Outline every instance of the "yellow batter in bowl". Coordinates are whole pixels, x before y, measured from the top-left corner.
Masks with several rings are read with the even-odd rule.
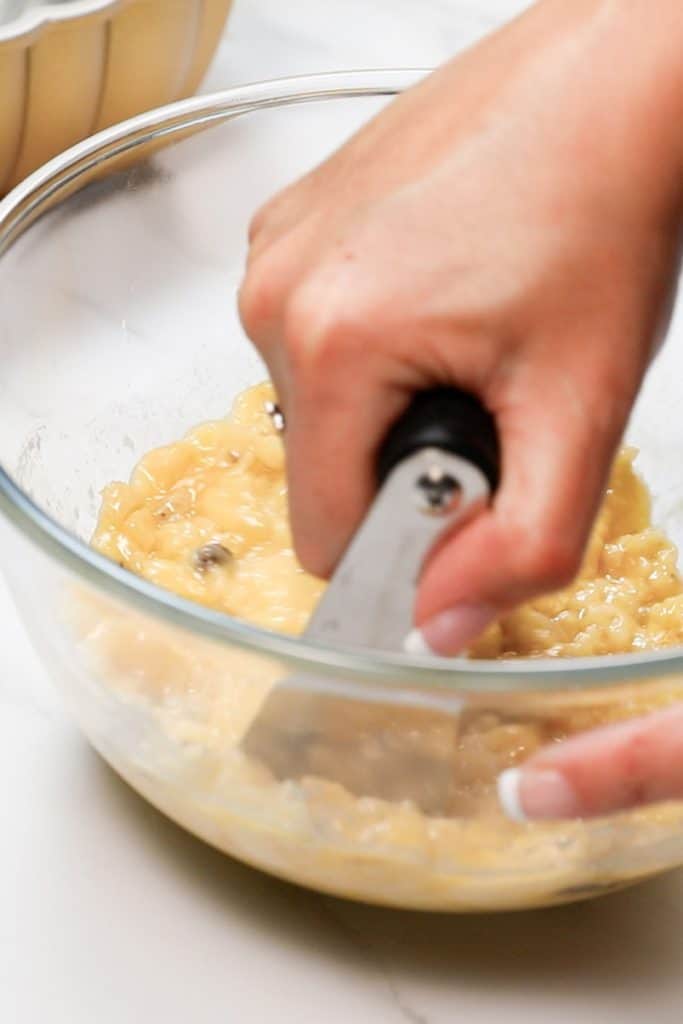
[[[163,744],[146,743],[142,770],[113,752],[103,751],[133,785],[164,811],[219,848],[274,873],[316,888],[374,902],[441,910],[522,907],[576,899],[609,889],[667,866],[683,829],[683,807],[675,802],[601,820],[514,825],[502,816],[495,794],[495,779],[503,769],[522,762],[541,746],[605,722],[632,717],[683,698],[683,684],[668,682],[529,696],[469,697],[435,741],[453,750],[457,783],[448,817],[425,814],[407,800],[391,801],[355,793],[322,776],[281,782],[243,753],[240,742],[282,669],[261,657],[224,648],[104,601],[90,602],[79,610],[79,631],[85,634],[95,676],[106,680],[113,693],[150,716]],[[229,418],[195,427],[182,440],[144,456],[128,482],[107,486],[93,543],[98,550],[134,572],[185,597],[265,627],[300,634],[325,584],[302,571],[293,552],[287,516],[284,450],[274,421],[272,388],[264,383],[240,395]],[[620,452],[578,577],[571,586],[521,607],[488,630],[470,653],[473,658],[566,657],[653,649],[683,642],[683,585],[676,569],[677,551],[664,534],[651,526],[649,493],[633,469],[634,450]]]
[[[140,461],[129,483],[113,483],[104,492],[100,520],[92,543],[98,550],[130,570],[185,597],[265,627],[295,634],[303,630],[325,584],[302,571],[294,555],[287,515],[284,449],[273,422],[274,395],[269,384],[262,384],[240,395],[229,418],[196,427],[181,441],[149,453]],[[610,484],[577,579],[565,589],[530,602],[491,627],[470,652],[476,658],[600,655],[664,647],[683,642],[683,585],[676,569],[677,552],[671,541],[651,526],[648,490],[633,470],[634,449],[623,449],[615,462]]]

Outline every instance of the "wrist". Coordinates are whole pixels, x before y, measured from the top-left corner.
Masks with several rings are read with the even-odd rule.
[[[654,202],[678,209],[683,197],[683,7],[680,0],[541,0],[539,10],[555,37],[561,36],[569,50],[573,49],[577,90],[584,95],[578,105],[586,124],[585,143],[604,153],[615,178],[628,181],[640,196],[650,193]]]
[[[679,181],[683,162],[683,61],[683,7],[680,0],[592,0],[594,24],[602,40],[605,82],[611,99],[624,118],[633,123],[644,150],[649,150],[653,161],[658,159],[666,163]]]

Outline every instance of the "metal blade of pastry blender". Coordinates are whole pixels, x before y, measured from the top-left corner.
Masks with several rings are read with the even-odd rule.
[[[379,458],[380,489],[370,511],[350,543],[305,632],[306,639],[330,645],[397,651],[411,626],[415,589],[426,556],[439,539],[462,523],[488,500],[499,473],[497,438],[492,420],[473,397],[450,389],[436,389],[418,396],[388,437]],[[264,762],[280,780],[315,775],[338,782],[354,793],[392,799],[412,799],[428,812],[446,814],[455,781],[453,767],[457,727],[452,704],[430,706],[427,694],[414,705],[397,706],[396,695],[368,682],[367,687],[334,686],[333,681],[302,673],[275,685],[242,742],[245,753]]]
[[[416,586],[423,563],[437,540],[489,500],[490,490],[486,477],[477,467],[458,456],[435,448],[427,448],[408,457],[393,470],[380,490],[369,512],[353,538],[315,610],[304,635],[306,639],[334,646],[362,647],[388,651],[400,651],[405,637],[411,628]]]

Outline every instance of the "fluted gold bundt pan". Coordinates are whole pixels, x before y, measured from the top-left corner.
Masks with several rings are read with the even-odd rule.
[[[50,4],[21,0],[0,0],[0,196],[47,159],[93,132],[148,109],[193,94],[208,67],[232,5],[232,0],[67,0]]]

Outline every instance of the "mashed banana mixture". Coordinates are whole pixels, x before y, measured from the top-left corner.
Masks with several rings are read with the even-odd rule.
[[[281,781],[241,751],[240,741],[283,668],[259,655],[228,650],[101,599],[80,607],[79,626],[92,667],[114,694],[155,724],[135,755],[123,761],[119,751],[102,749],[122,773],[164,811],[220,848],[275,873],[326,890],[377,902],[442,909],[528,906],[579,898],[657,870],[683,857],[683,812],[679,804],[661,805],[603,821],[514,825],[503,818],[494,795],[497,773],[528,758],[538,747],[604,722],[629,717],[683,698],[683,685],[671,682],[548,695],[471,697],[437,741],[454,751],[455,782],[447,815],[425,813],[412,803],[368,796],[321,777]],[[187,598],[270,629],[296,634],[303,630],[325,584],[302,571],[294,556],[287,517],[284,454],[269,384],[243,392],[228,419],[202,424],[176,443],[145,455],[128,483],[112,483],[105,491],[93,546],[119,564]],[[534,600],[491,627],[470,652],[472,658],[566,657],[642,650],[683,643],[683,585],[676,569],[677,549],[650,522],[649,492],[633,470],[633,449],[620,452],[579,575],[569,588]]]
[[[325,584],[302,571],[293,552],[287,512],[283,445],[273,423],[274,395],[266,383],[248,390],[237,399],[231,417],[194,428],[183,440],[145,455],[127,483],[113,483],[104,492],[100,520],[92,543],[99,551],[136,573],[183,596],[261,626],[294,634],[302,632]],[[661,532],[651,527],[649,493],[633,469],[634,450],[621,451],[580,572],[572,586],[523,606],[489,629],[470,653],[477,658],[595,655],[663,647],[683,642],[683,585],[676,569],[677,550]]]

